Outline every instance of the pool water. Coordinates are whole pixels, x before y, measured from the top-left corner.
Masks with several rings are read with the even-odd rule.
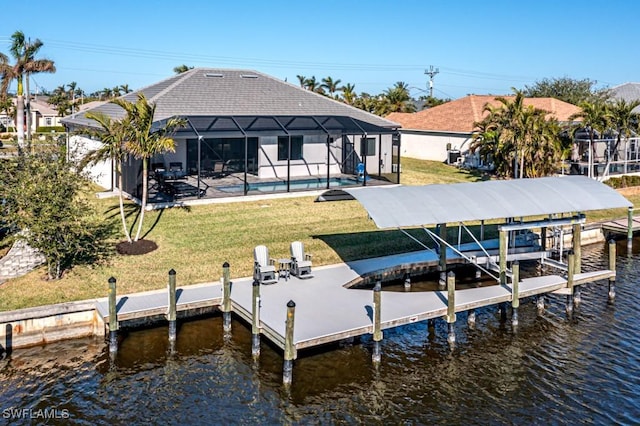
[[[290,190],[309,190],[326,189],[327,179],[305,179],[299,180],[291,181],[289,186]],[[256,191],[266,193],[284,191],[288,190],[286,181],[279,181],[277,182],[260,182],[248,184],[248,191]],[[329,187],[351,186],[358,185],[359,181],[354,178],[347,178],[335,177],[329,179]],[[231,193],[244,192],[244,184],[226,186],[217,187],[218,190]]]

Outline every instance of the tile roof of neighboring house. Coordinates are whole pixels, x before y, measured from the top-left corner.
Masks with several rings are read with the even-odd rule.
[[[38,111],[41,115],[46,116],[57,116],[57,110],[51,105],[43,101],[33,99],[35,100],[31,100],[30,105],[32,111]],[[12,99],[13,104],[16,105],[17,101],[16,97]]]
[[[471,95],[414,113],[391,113],[385,117],[402,125],[403,130],[421,130],[462,133],[471,133],[474,129],[474,123],[482,120],[485,113],[484,108],[487,103],[493,106],[501,105],[494,95]],[[560,121],[570,121],[569,117],[579,111],[579,108],[571,104],[552,98],[525,98],[523,103],[549,112]],[[511,101],[515,96],[502,96]]]
[[[615,99],[621,99],[627,102],[640,101],[640,83],[635,83],[629,82],[614,87],[610,89],[611,96]],[[640,113],[640,106],[633,109],[633,112]]]
[[[393,129],[400,126],[391,121],[272,77],[252,70],[195,68],[123,96],[126,100],[135,102],[138,92],[143,92],[149,101],[156,104],[156,122],[176,116],[340,116],[347,116],[380,127]],[[115,118],[122,116],[124,112],[119,106],[109,103],[93,108]],[[87,125],[92,123],[84,117],[84,112],[66,117],[62,121],[68,124]]]

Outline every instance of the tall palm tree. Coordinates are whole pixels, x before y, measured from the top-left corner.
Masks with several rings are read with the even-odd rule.
[[[328,93],[331,98],[335,98],[334,94],[339,90],[339,84],[341,83],[341,79],[333,80],[333,78],[329,76],[324,78],[323,77],[321,87],[327,90]]]
[[[321,89],[320,83],[317,81],[315,76],[313,76],[305,80],[305,88],[310,91],[317,92]]]
[[[169,151],[175,151],[175,142],[170,135],[179,128],[186,126],[186,120],[174,117],[168,120],[157,130],[153,129],[156,105],[148,101],[143,93],[139,93],[135,104],[122,98],[113,99],[113,103],[123,108],[126,112],[126,122],[128,122],[129,132],[126,143],[126,150],[135,157],[142,160],[142,176],[143,180],[140,219],[134,240],[138,241],[140,236],[146,208],[148,193],[148,160],[157,154]]]
[[[132,92],[132,89],[130,89],[128,84],[122,84],[121,86],[120,84],[120,89],[123,94],[127,94]]]
[[[46,59],[36,59],[36,55],[44,43],[38,39],[32,42],[26,38],[22,31],[16,31],[11,37],[11,41],[10,52],[16,62],[12,66],[8,61],[0,62],[0,73],[2,76],[2,81],[0,89],[0,93],[6,93],[12,80],[17,80],[17,111],[16,124],[18,135],[18,144],[21,149],[24,145],[24,110],[25,106],[24,97],[24,79],[25,75],[44,72],[55,73],[56,69],[53,61]]]
[[[87,112],[86,118],[97,122],[100,127],[99,129],[85,129],[81,132],[88,136],[97,138],[103,143],[99,148],[86,154],[81,163],[82,167],[104,161],[111,161],[115,166],[118,182],[119,204],[124,234],[128,242],[132,241],[127,225],[124,207],[124,199],[122,190],[123,186],[123,179],[121,167],[128,154],[125,148],[125,143],[130,134],[131,127],[127,116],[120,120],[113,120],[108,116],[102,113],[96,112]]]
[[[417,111],[416,110],[415,104],[409,93],[407,84],[398,81],[393,87],[385,90],[382,97],[381,101],[378,103],[377,114],[383,116],[393,112],[404,112],[408,113]]]
[[[307,77],[302,75],[298,75],[295,77],[297,77],[301,88],[305,88],[306,90]]]

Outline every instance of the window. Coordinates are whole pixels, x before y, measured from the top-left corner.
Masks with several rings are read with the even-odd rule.
[[[45,122],[46,126],[52,126],[52,119],[50,117],[46,117],[48,118],[45,118]]]
[[[372,156],[376,155],[376,138],[362,138],[361,141],[361,155],[364,156]]]
[[[303,157],[303,136],[291,136],[291,160],[301,160]],[[278,161],[283,161],[287,160],[288,156],[289,136],[278,136]]]

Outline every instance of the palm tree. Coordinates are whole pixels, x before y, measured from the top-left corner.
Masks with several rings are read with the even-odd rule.
[[[397,82],[393,87],[388,89],[384,92],[380,102],[378,103],[377,114],[383,116],[393,112],[415,112],[416,110],[415,104],[408,91],[408,85],[402,82]]]
[[[322,82],[321,87],[325,89],[329,92],[329,96],[332,98],[335,98],[334,93],[339,90],[338,86],[341,82],[341,79],[333,80],[332,77],[328,76],[328,77],[322,79]]]
[[[300,75],[295,76],[297,77],[301,88],[305,88],[306,90],[306,86],[307,80],[306,76]]]
[[[591,178],[593,170],[592,171],[593,158],[596,151],[595,142],[594,143],[596,134],[603,135],[606,130],[610,127],[611,115],[608,105],[602,101],[598,101],[594,102],[584,102],[580,104],[581,111],[569,117],[571,120],[582,119],[581,126],[588,131],[591,148],[589,154],[589,175]]]
[[[502,97],[496,98],[500,105],[494,106],[487,104],[484,109],[487,114],[481,122],[475,123],[478,130],[474,133],[473,141],[470,148],[474,151],[480,149],[481,155],[490,156],[493,160],[498,174],[503,176],[526,177],[534,177],[543,176],[554,173],[558,168],[563,152],[558,135],[560,130],[556,120],[546,120],[547,112],[530,106],[524,106],[524,93],[514,89],[516,97],[512,100]]]
[[[627,103],[625,100],[619,99],[609,107],[611,124],[617,132],[616,142],[607,159],[605,170],[608,171],[611,161],[615,159],[621,142],[623,138],[627,141],[631,136],[634,131],[638,132],[638,114],[632,111],[640,104],[640,100],[634,101]]]
[[[161,128],[154,130],[153,128],[156,105],[148,102],[144,94],[139,92],[136,103],[129,102],[123,98],[113,99],[113,103],[123,108],[126,112],[126,120],[129,133],[126,142],[126,150],[135,157],[142,160],[142,176],[143,180],[140,219],[134,240],[138,241],[140,236],[146,208],[148,193],[148,160],[157,154],[169,151],[175,151],[175,142],[169,135],[179,128],[186,126],[186,120],[174,117],[164,122]]]
[[[132,89],[129,88],[128,84],[123,84],[119,86],[122,93],[127,94],[132,92]]]
[[[46,59],[36,59],[35,56],[44,43],[37,39],[32,42],[27,39],[22,31],[16,31],[11,37],[10,52],[16,62],[12,65],[7,61],[0,61],[0,73],[2,77],[0,92],[6,93],[12,80],[17,80],[17,111],[16,124],[18,135],[18,144],[21,149],[24,144],[24,76],[31,74],[45,72],[54,73],[56,69],[53,61]]]
[[[96,112],[87,112],[86,118],[95,121],[99,124],[100,129],[86,129],[81,132],[88,136],[97,138],[103,143],[99,148],[88,153],[83,159],[81,164],[84,169],[84,166],[110,160],[115,166],[118,182],[119,204],[124,234],[128,242],[132,241],[128,230],[124,208],[124,199],[122,190],[123,186],[123,178],[121,170],[122,161],[125,161],[128,153],[125,148],[125,143],[129,135],[131,127],[125,116],[122,120],[113,120],[108,116],[102,113]]]
[[[355,85],[348,83],[347,84],[341,87],[340,90],[342,93],[342,97],[345,103],[349,105],[353,105],[357,97],[355,90]]]
[[[317,92],[318,92],[321,87],[319,83],[314,76],[311,77],[305,80],[305,88],[310,91]]]
[[[186,72],[194,68],[193,66],[187,66],[186,64],[182,64],[173,68],[174,73],[179,74]]]
[[[107,88],[105,87],[101,92],[101,100],[103,96],[106,101],[112,97],[113,93],[111,88]]]

